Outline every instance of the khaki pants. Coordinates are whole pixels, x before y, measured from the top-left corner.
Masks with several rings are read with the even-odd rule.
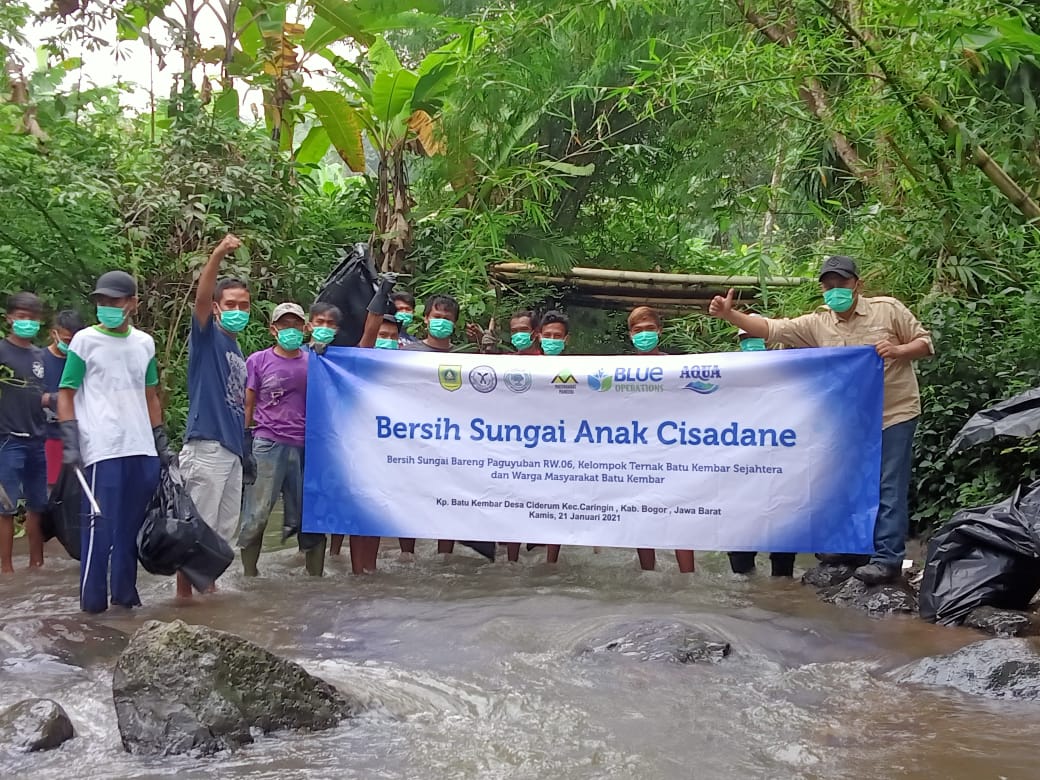
[[[242,498],[242,465],[239,457],[216,441],[208,440],[191,440],[184,445],[179,456],[180,469],[190,496],[204,521],[223,538],[234,546],[234,539],[238,529]]]

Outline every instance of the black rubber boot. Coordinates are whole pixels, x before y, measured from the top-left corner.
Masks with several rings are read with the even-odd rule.
[[[756,552],[745,552],[740,551],[736,552],[729,552],[728,555],[731,569],[734,574],[749,574],[755,571],[755,564]]]
[[[771,575],[774,577],[793,577],[795,559],[796,553],[773,553],[770,555],[771,567]]]

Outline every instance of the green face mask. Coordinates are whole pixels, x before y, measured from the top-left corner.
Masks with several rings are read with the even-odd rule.
[[[454,328],[454,323],[449,320],[441,318],[431,318],[429,322],[429,331],[430,335],[436,338],[446,338],[452,335]]]
[[[220,313],[220,325],[226,330],[233,333],[241,332],[249,322],[249,311],[233,310],[222,310]]]
[[[511,343],[516,349],[521,351],[529,348],[532,344],[532,334],[528,332],[518,332],[511,335]]]
[[[412,312],[399,311],[394,314],[395,319],[402,325],[406,327],[412,323],[414,316]]]
[[[826,305],[832,310],[838,313],[844,312],[850,309],[852,305],[854,295],[853,290],[846,288],[833,288],[823,292],[823,298]]]
[[[36,320],[19,319],[21,320],[13,320],[11,323],[13,334],[21,338],[31,339],[35,337],[39,331],[40,327],[40,322]]]
[[[377,338],[375,342],[375,348],[380,349],[385,349],[396,350],[399,346],[398,340],[396,339]]]
[[[57,348],[63,355],[67,355],[69,349],[69,345],[65,342],[59,340],[57,343]]]
[[[278,331],[277,340],[279,346],[288,351],[293,351],[299,349],[303,342],[303,332],[296,328],[285,328]]]
[[[560,354],[563,352],[565,345],[565,339],[547,338],[541,338],[541,346],[543,354],[550,356],[555,356]]]
[[[762,351],[766,350],[766,346],[765,339],[761,338],[748,337],[740,341],[740,351]]]
[[[115,329],[120,327],[124,322],[126,318],[126,313],[124,309],[120,307],[98,305],[96,308],[97,319],[102,326],[109,329]]]
[[[643,331],[633,335],[631,338],[633,344],[638,351],[643,352],[648,352],[653,350],[659,343],[660,334],[656,331]]]
[[[313,328],[311,337],[314,342],[321,344],[330,344],[335,337],[336,333],[335,329],[323,326]]]

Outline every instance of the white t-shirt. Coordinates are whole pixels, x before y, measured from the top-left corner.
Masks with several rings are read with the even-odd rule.
[[[74,404],[80,435],[81,456],[85,466],[113,458],[136,456],[157,456],[144,388],[158,384],[154,342],[151,336],[132,327],[124,335],[95,326],[77,332],[70,343],[67,361],[59,388],[75,389]]]

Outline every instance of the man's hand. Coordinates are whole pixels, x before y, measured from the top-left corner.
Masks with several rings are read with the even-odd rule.
[[[78,426],[76,420],[66,420],[59,423],[63,445],[63,451],[62,460],[63,464],[77,467],[82,464],[82,458],[80,452],[80,446]]]
[[[257,463],[253,453],[253,432],[247,429],[244,433],[242,462],[243,474],[243,485],[251,485],[255,483],[257,475]]]
[[[242,242],[235,234],[228,233],[221,241],[214,250],[214,254],[218,254],[223,258],[233,253],[242,246]]]
[[[876,344],[875,347],[878,355],[885,359],[902,359],[905,354],[905,346],[896,344],[886,339]]]
[[[465,330],[467,338],[471,343],[478,344],[482,343],[485,332],[483,328],[478,324],[474,322],[467,323]]]
[[[709,305],[708,314],[713,317],[727,320],[733,311],[734,291],[731,287],[726,296],[714,296]]]

